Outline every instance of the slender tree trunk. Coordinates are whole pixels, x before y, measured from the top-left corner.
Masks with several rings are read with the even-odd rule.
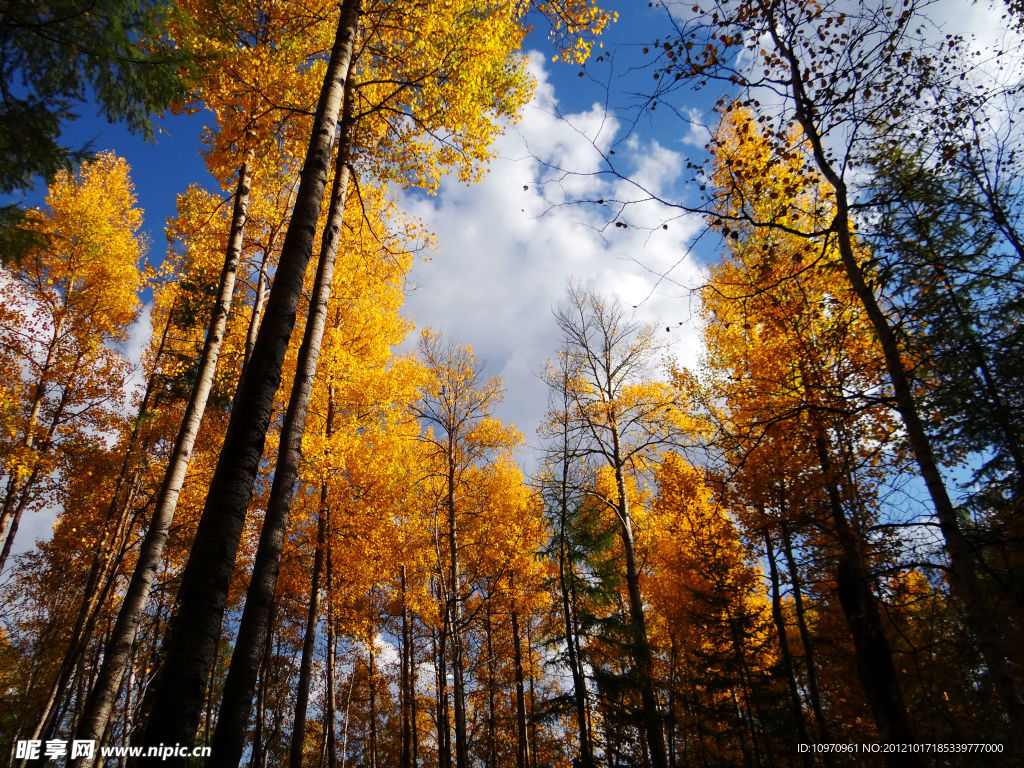
[[[750,751],[750,747],[742,733],[737,735],[738,740],[743,758],[743,763],[746,768],[751,768],[753,765],[753,759]],[[743,720],[743,717],[740,705],[736,697],[735,688],[730,686],[728,690],[729,694],[737,720]]]
[[[451,768],[451,748],[447,685],[446,643],[447,631],[443,626],[440,632],[431,631],[434,639],[434,654],[436,678],[436,701],[437,743],[439,768]],[[444,608],[444,621],[447,621],[448,611]]]
[[[590,747],[590,757],[592,762],[595,767],[597,762],[594,758],[595,744],[595,733],[593,713],[593,703],[588,691],[584,669],[584,659],[583,648],[581,640],[582,634],[579,617],[579,598],[576,586],[575,579],[570,579],[569,586],[570,598],[569,605],[572,617],[573,640],[575,648],[575,653],[583,687],[583,702],[585,710],[585,722],[587,743]]]
[[[337,707],[336,694],[335,664],[336,656],[336,638],[334,626],[333,577],[333,569],[331,549],[328,545],[325,555],[327,606],[327,652],[326,687],[324,725],[326,737],[325,744],[327,759],[327,768],[335,768],[337,764],[337,748],[335,734],[335,723]],[[331,540],[332,527],[330,523],[330,511],[328,507],[328,540]]]
[[[311,579],[310,593],[298,682],[296,689],[296,700],[289,763],[292,768],[301,768],[305,741],[306,721],[313,657],[319,613],[321,579],[326,541],[326,525],[327,485],[325,483],[321,489],[316,548]]]
[[[213,704],[217,665],[216,658],[220,653],[221,641],[219,640],[215,650],[214,661],[209,672],[206,695],[204,726],[204,744],[208,746],[211,742],[211,735],[213,711]],[[204,758],[204,767],[207,761]]]
[[[822,707],[815,643],[807,623],[802,588],[788,527],[783,520],[780,525],[783,549],[787,564],[793,594],[797,625],[803,647],[806,669],[808,693],[815,718],[820,743],[828,743],[832,741],[831,732]],[[831,758],[826,756],[826,765],[830,764]],[[780,507],[780,511],[785,514],[784,508]]]
[[[570,669],[573,681],[573,696],[580,743],[580,768],[594,768],[594,759],[587,718],[587,693],[586,684],[579,655],[577,633],[573,616],[566,574],[566,562],[559,563],[559,581],[567,642],[566,646]]]
[[[133,690],[136,686],[136,666],[138,662],[138,640],[133,640],[124,686],[125,692],[125,700],[122,715],[122,739],[127,742],[133,726]],[[122,768],[127,763],[126,755],[119,763]]]
[[[497,768],[496,702],[496,678],[495,659],[493,645],[493,632],[490,597],[489,596],[485,607],[485,631],[487,655],[487,682],[488,702],[487,725],[487,748],[485,765],[489,768]]]
[[[375,635],[371,632],[368,648],[368,667],[369,701],[370,751],[369,768],[377,768],[377,742],[378,738],[376,692],[376,672],[374,647],[375,643]]]
[[[8,518],[9,526],[7,527],[6,536],[3,541],[3,545],[0,549],[0,573],[2,573],[4,567],[10,555],[20,525],[20,521],[25,507],[29,498],[28,494],[26,493],[21,496],[21,502],[16,505],[11,511]],[[30,476],[30,480],[38,474],[33,472]]]
[[[290,758],[290,764],[296,768],[301,768],[306,722],[306,715],[316,634],[319,612],[321,579],[328,542],[327,525],[330,513],[328,484],[324,482],[321,487],[316,549],[311,580],[311,590],[297,692]],[[325,436],[329,440],[333,433],[334,399],[333,385],[330,385],[325,432]]]
[[[8,513],[9,524],[0,553],[0,572],[1,574],[12,550],[24,510],[28,505],[31,499],[31,493],[40,476],[41,457],[37,457],[28,476],[24,481],[15,484],[11,491],[10,499],[12,506]]]
[[[132,641],[138,629],[163,553],[170,527],[211,391],[234,292],[235,280],[240,259],[250,194],[252,152],[239,170],[228,246],[196,380],[175,441],[149,527],[142,543],[140,553],[106,650],[98,681],[86,702],[76,739],[95,740],[104,729],[112,712],[118,689],[127,664]],[[79,760],[78,765],[92,765],[95,758]]]
[[[513,610],[510,615],[512,632],[515,688],[516,692],[517,736],[516,768],[526,768],[529,764],[529,743],[527,731],[527,713],[525,697],[524,678],[520,637],[517,612]]]
[[[456,768],[469,768],[469,761],[467,737],[462,638],[461,579],[455,493],[456,477],[454,437],[449,430],[448,437],[448,465],[447,490],[448,536],[450,563],[449,629],[452,649],[453,700],[454,704]]]
[[[410,659],[410,633],[408,609],[406,599],[406,583],[407,573],[405,563],[400,568],[400,592],[402,620],[400,688],[401,686],[401,747],[400,768],[411,768],[411,734],[410,713],[412,693],[410,683],[411,664]]]
[[[743,719],[747,727],[751,744],[751,753],[754,765],[759,767],[762,765],[761,748],[758,737],[758,723],[763,721],[756,705],[751,677],[745,659],[743,649],[743,638],[738,625],[738,618],[732,615],[731,611],[727,609],[726,616],[729,626],[734,661],[739,672],[739,680],[742,696],[742,709],[746,713]]]
[[[355,680],[355,676],[354,672],[350,675],[346,701],[345,718],[345,723],[342,736],[341,763],[341,768],[344,768],[347,761],[347,748],[352,696]]]
[[[245,729],[250,715],[256,663],[274,599],[291,506],[297,484],[301,459],[301,447],[327,315],[348,182],[348,161],[352,135],[351,116],[343,118],[337,166],[319,262],[302,343],[299,350],[295,378],[280,437],[280,443],[269,500],[226,684],[213,746],[222,765],[237,765],[244,747]]]
[[[536,695],[533,650],[531,634],[531,616],[527,613],[526,618],[525,638],[526,642],[526,657],[528,673],[529,691],[529,714],[528,723],[530,738],[530,757],[532,768],[537,768],[539,753],[539,748],[537,706],[537,699]]]
[[[21,479],[14,471],[10,475],[0,511],[0,537],[4,539],[3,552],[0,556],[0,574],[2,572],[15,537],[24,503],[16,509],[16,501],[19,497],[27,499],[27,493],[38,474],[35,470],[39,463],[41,457],[37,455],[33,464],[33,470],[28,478]],[[35,443],[35,425],[42,407],[42,402],[51,383],[47,379],[56,353],[61,332],[61,325],[58,321],[54,326],[52,339],[47,347],[47,355],[39,374],[25,427],[25,433],[21,442],[24,448],[32,449]]]
[[[260,768],[263,762],[263,735],[266,704],[266,698],[268,683],[267,679],[272,651],[272,636],[268,636],[259,670],[259,683],[256,696],[256,711],[250,763],[251,768]]]
[[[272,726],[262,749],[262,763],[260,768],[267,768],[270,763],[271,752],[269,747],[276,742],[283,729],[284,711],[279,707],[271,707]],[[274,649],[269,658],[270,664],[268,679],[271,686],[279,685],[282,674],[287,674],[280,664],[275,662],[275,658],[281,658],[281,637],[279,632],[275,639],[273,630],[268,640],[268,647]],[[276,643],[271,641],[276,639]]]
[[[783,668],[787,681],[794,721],[797,727],[797,735],[800,743],[805,744],[810,742],[807,732],[804,716],[802,699],[798,688],[792,656],[788,640],[785,618],[783,614],[780,578],[770,533],[766,529],[763,534],[772,590],[772,614],[776,629]],[[801,761],[806,768],[812,768],[812,759],[809,753],[801,753]]]
[[[677,760],[676,740],[675,738],[677,726],[676,709],[676,685],[678,678],[678,647],[676,637],[674,633],[670,635],[670,645],[669,678],[667,682],[668,693],[667,752],[668,761],[670,768],[676,768]]]
[[[409,652],[410,710],[411,750],[411,757],[410,768],[415,768],[418,764],[418,750],[419,740],[418,717],[417,675],[415,631],[415,616],[410,614],[409,641]]]
[[[621,464],[614,467],[619,499],[619,520],[626,564],[626,582],[630,614],[634,659],[637,669],[643,712],[644,727],[648,750],[653,768],[667,768],[665,745],[654,685],[653,666],[653,657],[648,637],[639,580],[639,571],[637,563],[625,481]],[[618,435],[614,432],[617,453]]]
[[[267,263],[272,251],[278,232],[275,228],[268,239],[258,271],[257,282],[246,338],[243,360],[242,369],[246,367],[254,349],[258,332],[261,317],[268,293]]]
[[[109,505],[93,555],[85,587],[67,647],[56,675],[51,682],[42,708],[30,737],[31,740],[47,739],[54,732],[62,704],[74,677],[79,672],[101,608],[109,596],[115,571],[123,553],[117,545],[119,531],[123,533],[130,518],[127,508],[119,510],[116,495]],[[42,469],[41,458],[37,457],[28,478],[21,483],[14,509],[14,516],[0,559],[5,559],[9,554],[22,512],[30,501],[32,488]],[[43,441],[44,445],[53,441],[67,407],[71,390],[65,387],[44,434]],[[74,381],[83,362],[79,356],[68,379]],[[28,434],[25,441],[27,447],[33,446],[34,434]],[[17,766],[25,766],[26,760],[22,757]],[[34,409],[32,421],[36,414]]]
[[[331,556],[331,547],[327,551],[327,711],[324,716],[324,726],[327,730],[327,762],[328,768],[335,768],[338,763],[338,742],[334,735],[335,717],[338,710],[338,703],[335,676],[335,661],[338,641],[334,631],[334,568]],[[330,515],[328,515],[328,530],[331,530]]]
[[[347,79],[359,9],[359,0],[345,0],[340,15],[337,34],[326,72],[295,205],[264,317],[249,364],[242,374],[223,445],[191,553],[178,593],[177,610],[166,639],[163,662],[147,701],[148,718],[141,744],[193,744],[198,721],[205,675],[213,659],[242,530],[252,493],[301,293],[325,185],[338,116]],[[185,767],[185,758],[171,758],[167,768]]]
[[[573,694],[580,746],[580,768],[594,768],[594,759],[587,720],[587,695],[586,684],[578,651],[577,635],[570,598],[570,580],[574,578],[567,548],[566,535],[566,527],[568,523],[568,501],[566,490],[568,485],[567,462],[563,461],[559,521],[558,578],[562,604],[568,661],[573,681]]]

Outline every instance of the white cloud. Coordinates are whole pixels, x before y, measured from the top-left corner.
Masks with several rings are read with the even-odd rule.
[[[520,121],[497,142],[497,156],[483,181],[470,187],[448,177],[435,198],[406,194],[402,204],[438,235],[439,253],[432,261],[415,263],[410,281],[419,288],[407,297],[405,311],[421,327],[432,327],[471,345],[478,357],[488,362],[487,375],[500,375],[506,386],[506,399],[498,415],[519,428],[530,443],[536,444],[535,430],[546,409],[547,392],[538,374],[545,359],[553,355],[560,341],[550,311],[565,295],[568,279],[580,279],[589,289],[616,296],[643,323],[657,323],[660,332],[673,340],[672,350],[685,363],[695,363],[698,343],[686,289],[701,284],[704,274],[687,255],[687,246],[702,224],[696,219],[646,199],[633,185],[601,171],[621,125],[599,105],[564,118],[557,117],[558,102],[540,54],[534,54],[529,65],[538,82],[536,95]],[[682,168],[683,156],[658,144],[629,139],[616,145],[616,160],[631,169],[648,190],[658,193],[672,184]],[[573,205],[574,200],[629,200],[619,217],[610,205]],[[613,226],[616,219],[627,223],[627,228]]]
[[[153,331],[151,317],[152,303],[148,302],[142,305],[137,318],[127,330],[127,337],[119,349],[131,366],[131,372],[124,382],[124,391],[126,402],[130,403],[134,402],[134,395],[141,394],[145,386],[145,374],[142,365],[143,354],[150,348]]]

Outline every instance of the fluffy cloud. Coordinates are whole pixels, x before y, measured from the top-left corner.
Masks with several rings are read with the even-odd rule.
[[[478,357],[487,361],[487,375],[501,375],[507,393],[499,416],[515,425],[535,444],[535,430],[546,409],[546,388],[537,376],[545,359],[552,356],[560,343],[551,310],[564,297],[568,280],[577,279],[590,290],[617,297],[639,322],[656,324],[682,363],[695,362],[699,343],[688,291],[704,281],[703,273],[686,250],[702,222],[654,201],[633,183],[605,172],[613,146],[616,160],[645,191],[657,195],[671,188],[681,171],[683,156],[656,143],[620,138],[621,124],[599,104],[579,113],[559,116],[557,96],[540,54],[532,54],[530,68],[539,86],[519,124],[510,127],[497,144],[497,156],[483,182],[468,186],[447,178],[435,199],[407,194],[401,204],[437,234],[440,248],[434,259],[414,265],[405,311],[420,328],[432,327],[471,345]]]

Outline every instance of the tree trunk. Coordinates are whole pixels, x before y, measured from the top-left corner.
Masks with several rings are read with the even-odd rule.
[[[246,367],[254,349],[258,332],[261,317],[268,293],[267,286],[268,281],[267,272],[267,263],[272,251],[279,230],[275,227],[270,236],[263,252],[259,268],[253,304],[251,311],[244,350],[242,369]]]
[[[346,701],[345,718],[345,723],[342,736],[341,763],[341,768],[344,768],[347,760],[347,748],[352,696],[355,680],[354,668],[349,678],[349,683]]]
[[[401,747],[400,768],[411,768],[411,738],[410,715],[412,692],[410,683],[411,659],[410,661],[411,649],[409,619],[406,597],[406,581],[407,575],[405,563],[400,568],[400,592],[402,620],[401,655],[401,672],[400,676],[401,696]]]
[[[487,655],[487,688],[488,698],[486,759],[485,764],[487,768],[497,768],[496,702],[496,679],[495,658],[493,646],[493,632],[490,597],[488,597],[485,608],[485,631]]]
[[[448,518],[448,536],[450,563],[450,593],[448,598],[449,628],[452,650],[452,661],[456,768],[469,768],[469,760],[467,738],[462,640],[461,579],[455,494],[456,478],[454,437],[450,431],[448,437],[448,454],[447,497],[446,502]]]
[[[802,589],[788,527],[784,521],[780,523],[783,549],[786,559],[794,600],[797,623],[805,658],[808,693],[815,718],[820,743],[830,743],[833,738],[822,708],[815,644],[807,623]],[[823,758],[827,767],[832,763],[831,756],[825,755]],[[785,512],[780,506],[780,511]]]
[[[753,691],[753,685],[744,654],[743,636],[738,627],[738,617],[733,616],[731,611],[727,609],[726,616],[729,627],[733,656],[739,675],[739,680],[742,697],[742,709],[745,714],[742,718],[746,725],[750,739],[753,764],[759,768],[763,764],[761,754],[762,750],[758,738],[758,724],[763,722],[757,707]]]
[[[376,697],[376,672],[374,647],[375,643],[375,634],[371,629],[371,635],[368,645],[368,677],[369,699],[370,755],[369,768],[377,768],[377,739],[378,735]]]
[[[15,511],[16,499],[27,496],[25,492],[38,474],[35,470],[39,463],[38,454],[33,464],[33,471],[28,478],[20,480],[17,473],[12,472],[9,478],[0,514],[0,536],[4,539],[3,552],[0,556],[0,574],[2,572],[13,543],[21,513],[19,509]],[[40,370],[22,440],[22,446],[31,449],[35,442],[34,428],[41,409],[46,390],[50,383],[46,380],[58,346],[61,329],[59,321],[53,329],[53,336],[47,348],[47,355]]]
[[[257,688],[255,722],[252,743],[252,750],[250,762],[251,768],[259,768],[264,763],[263,732],[266,706],[267,680],[272,652],[272,637],[268,636],[259,670],[259,684]]]
[[[667,757],[670,768],[676,768],[677,762],[676,737],[677,724],[676,711],[676,692],[678,661],[678,648],[675,633],[670,633],[670,644],[669,677],[667,682],[668,694],[667,733]]]
[[[241,377],[225,438],[190,557],[177,596],[177,610],[166,639],[164,659],[148,700],[148,719],[139,744],[193,744],[199,718],[205,674],[213,660],[237,551],[265,440],[311,251],[352,51],[360,1],[346,0],[342,7],[337,32],[318,105],[295,206],[263,320],[249,364]],[[172,758],[168,765],[185,767],[185,758]]]
[[[798,687],[782,607],[780,578],[775,557],[775,553],[770,534],[766,529],[763,534],[772,590],[772,614],[776,629],[783,669],[786,676],[794,720],[797,727],[797,735],[800,743],[805,744],[810,743],[804,718],[803,704]],[[812,759],[809,753],[801,753],[802,764],[807,768],[812,768]]]
[[[313,657],[319,613],[321,579],[326,541],[326,521],[327,487],[325,483],[321,488],[320,507],[317,534],[317,540],[311,579],[310,593],[298,682],[296,689],[296,700],[289,763],[292,768],[301,768],[305,740],[306,720]]]
[[[618,464],[614,469],[619,498],[619,510],[618,514],[626,564],[626,579],[631,625],[634,659],[637,669],[643,712],[643,720],[647,746],[653,768],[667,768],[665,745],[654,685],[652,653],[648,638],[639,579],[629,506],[622,465]],[[618,437],[616,431],[615,438],[617,448]]]
[[[418,764],[418,749],[419,741],[418,720],[417,675],[415,629],[415,616],[410,615],[409,639],[409,653],[410,717],[411,743],[411,755],[410,768],[415,768]]]
[[[516,768],[526,768],[529,764],[529,744],[527,730],[527,714],[525,697],[524,678],[521,647],[517,611],[511,611],[511,623],[514,659],[514,669],[516,696],[517,728],[517,739]]]
[[[535,682],[535,669],[531,633],[531,616],[527,613],[525,634],[526,644],[526,654],[527,668],[529,672],[529,717],[528,722],[530,737],[530,759],[532,768],[537,768],[539,753],[537,705]]]
[[[594,759],[587,719],[587,694],[586,685],[578,650],[577,630],[573,619],[574,613],[571,605],[569,580],[574,578],[566,550],[565,531],[567,512],[567,502],[563,497],[562,504],[559,537],[559,552],[558,575],[562,603],[568,660],[573,681],[573,694],[580,746],[580,768],[594,768]],[[566,480],[563,476],[563,489]]]
[[[334,627],[333,592],[333,569],[331,549],[328,545],[325,555],[327,606],[327,656],[325,710],[324,718],[325,738],[325,746],[327,761],[327,768],[335,768],[337,761],[337,748],[335,734],[335,721],[337,708],[336,693],[335,665],[336,653],[336,639]],[[330,524],[330,512],[328,508],[328,523],[327,527],[328,541],[331,540],[332,528]]]
[[[439,768],[451,768],[451,751],[447,685],[447,666],[445,661],[447,629],[443,625],[439,633],[432,630],[434,640],[434,655],[436,678],[436,702],[437,744]],[[444,609],[444,621],[447,622],[448,611]]]

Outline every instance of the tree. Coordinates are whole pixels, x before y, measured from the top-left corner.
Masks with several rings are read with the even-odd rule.
[[[959,483],[961,504],[976,517],[967,532],[983,561],[985,579],[994,579],[995,599],[1004,598],[1002,613],[1019,627],[1024,599],[1016,586],[1022,543],[1020,501],[1024,488],[1024,406],[1019,397],[1022,384],[1018,367],[1007,364],[1022,334],[1021,255],[1014,243],[1017,238],[1014,224],[1002,214],[1003,204],[1015,208],[1011,190],[989,188],[988,178],[1010,188],[1022,178],[1018,168],[997,161],[990,177],[984,150],[939,167],[927,160],[928,145],[916,146],[909,139],[904,150],[885,149],[873,162],[874,178],[869,188],[877,215],[867,235],[872,245],[880,279],[900,319],[899,337],[916,363],[916,395],[944,463],[965,462],[973,466],[969,478]]]
[[[565,657],[573,682],[572,695],[579,743],[581,768],[593,768],[595,764],[594,749],[589,716],[589,701],[582,642],[581,612],[587,609],[581,606],[580,593],[587,593],[598,579],[588,579],[580,572],[602,549],[597,538],[586,535],[585,480],[580,476],[583,471],[576,460],[580,451],[579,435],[573,432],[570,415],[573,368],[568,355],[559,355],[556,362],[548,364],[544,377],[549,383],[549,412],[552,416],[546,425],[546,451],[544,471],[540,479],[542,497],[552,534],[546,552],[557,568],[557,587],[563,622],[552,634],[565,648]]]
[[[103,665],[82,712],[77,734],[80,739],[97,741],[101,738],[111,714],[113,705],[157,570],[211,390],[234,291],[235,278],[241,256],[243,235],[248,206],[251,175],[250,158],[240,167],[227,247],[216,296],[194,385],[165,473],[165,477],[155,501],[153,516],[142,543],[138,559],[104,654]]]
[[[884,481],[871,457],[873,441],[888,441],[895,430],[887,409],[876,407],[872,393],[883,385],[885,373],[873,352],[867,318],[843,280],[836,280],[838,253],[826,243],[816,253],[808,252],[805,238],[787,232],[752,226],[742,220],[722,226],[729,231],[727,258],[712,274],[704,306],[711,319],[707,332],[712,367],[724,373],[715,395],[725,401],[732,437],[727,450],[739,454],[729,460],[740,476],[735,488],[750,506],[762,509],[778,506],[771,484],[801,476],[810,496],[804,503],[824,510],[824,524],[837,547],[834,583],[853,639],[860,681],[883,739],[912,742],[913,735],[870,577],[871,548],[866,531],[875,518],[869,512],[872,484]],[[796,231],[814,230],[831,213],[830,193],[805,166],[793,132],[785,163],[779,161],[750,112],[735,106],[725,114],[716,139],[714,182],[727,191],[720,214],[728,220],[741,214],[735,200],[761,220],[781,222]],[[742,468],[751,454],[779,453],[788,459],[757,457],[754,470]],[[796,494],[789,488],[790,508]]]
[[[6,416],[1,446],[3,461],[3,499],[0,511],[0,570],[7,561],[23,512],[46,503],[51,474],[59,466],[62,453],[73,451],[76,443],[113,426],[113,412],[125,395],[120,384],[125,375],[126,361],[112,346],[123,340],[136,315],[142,279],[139,264],[144,248],[137,231],[142,224],[126,162],[110,153],[82,167],[76,177],[61,171],[54,180],[46,200],[49,211],[30,212],[29,223],[45,244],[29,250],[19,269],[2,274],[11,299],[0,312],[4,369],[21,374],[7,381],[1,402]]]
[[[648,753],[655,768],[667,767],[665,743],[655,687],[653,654],[648,635],[641,584],[641,568],[637,556],[629,489],[653,464],[656,454],[672,443],[682,443],[690,424],[683,414],[683,396],[667,383],[652,381],[650,367],[658,350],[651,331],[629,321],[618,303],[592,294],[573,284],[566,301],[555,311],[555,319],[563,337],[563,351],[570,373],[548,379],[552,388],[566,387],[568,407],[549,416],[551,423],[563,423],[568,427],[576,459],[593,471],[605,470],[610,477],[604,486],[594,484],[587,492],[616,519],[623,547],[633,660],[642,702],[644,729]]]
[[[670,705],[670,753],[706,750],[725,763],[731,753],[747,762],[772,762],[775,755],[791,751],[778,724],[779,683],[772,679],[776,658],[771,635],[767,601],[761,586],[761,572],[756,568],[727,507],[717,503],[699,472],[676,453],[667,453],[657,469],[657,495],[646,517],[645,533],[640,544],[657,576],[648,590],[654,632],[670,650],[668,665],[662,664],[660,677],[668,691]]]
[[[474,514],[474,507],[483,503],[481,475],[496,455],[509,450],[520,438],[489,415],[501,395],[501,386],[497,380],[479,381],[482,368],[469,349],[444,340],[435,334],[426,333],[421,336],[420,352],[430,378],[415,412],[426,428],[422,438],[426,456],[425,465],[431,493],[425,501],[438,517],[434,524],[438,556],[437,587],[440,600],[442,654],[449,647],[452,666],[456,768],[467,768],[469,761],[464,635],[466,628],[466,602],[472,590],[466,571],[467,546],[466,535],[467,516]],[[439,730],[447,726],[439,721]]]

